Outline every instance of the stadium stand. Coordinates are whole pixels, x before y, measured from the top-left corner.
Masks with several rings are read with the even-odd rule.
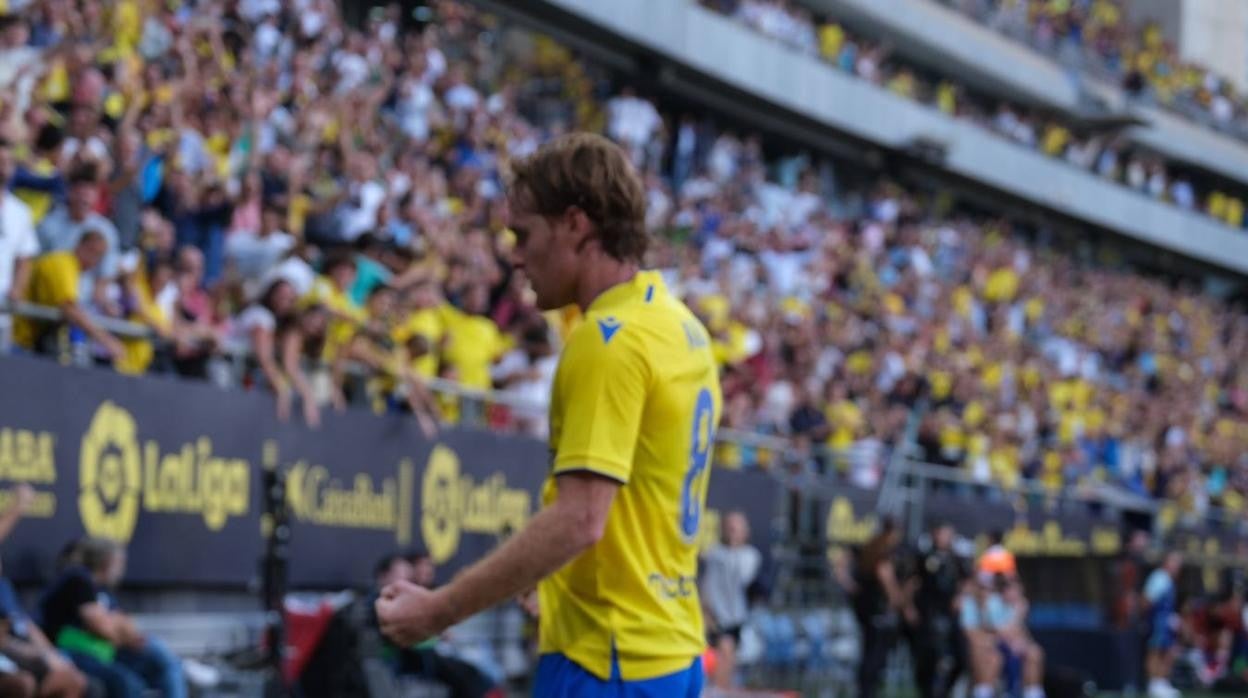
[[[41,81],[29,81],[26,109],[7,108],[18,168],[17,197],[44,206],[31,216],[45,249],[32,262],[34,282],[10,292],[37,300],[64,218],[115,233],[86,305],[99,314],[146,324],[154,339],[129,339],[113,362],[118,370],[204,376],[223,352],[249,350],[241,382],[277,392],[280,410],[299,392],[307,420],[316,421],[320,404],[344,401],[342,370],[320,397],[300,367],[300,356],[339,365],[375,346],[423,345],[411,368],[375,360],[384,377],[363,386],[372,402],[393,402],[394,376],[457,379],[467,386],[536,396],[553,363],[518,278],[506,269],[508,238],[497,199],[506,158],[532,150],[540,135],[574,125],[603,128],[622,142],[647,174],[652,225],[663,240],[655,259],[711,326],[726,373],[728,426],[748,432],[788,435],[850,453],[831,468],[859,485],[880,482],[884,444],[894,444],[916,399],[929,400],[920,441],[928,460],[966,468],[977,481],[1010,485],[1025,477],[1052,487],[1111,485],[1204,508],[1212,503],[1241,508],[1248,481],[1232,454],[1245,451],[1248,370],[1233,360],[1248,340],[1242,316],[1188,287],[1071,259],[1042,229],[945,208],[941,200],[884,181],[847,192],[800,158],[766,163],[757,137],[739,137],[706,119],[675,121],[626,88],[618,92],[548,39],[503,30],[494,44],[480,44],[492,21],[460,5],[447,5],[446,31],[406,36],[407,60],[381,38],[396,30],[392,18],[377,17],[364,33],[345,32],[337,50],[325,39],[281,65],[299,31],[329,31],[316,22],[273,35],[264,15],[164,20],[187,30],[147,46],[138,27],[158,36],[169,27],[126,19],[124,3],[111,14],[112,49],[79,86],[57,85],[64,64],[52,61]],[[222,98],[208,96],[233,61],[257,71]],[[65,348],[104,361],[103,348],[71,331]],[[66,201],[23,184],[36,170]],[[65,137],[55,122],[61,102],[73,105]],[[371,78],[361,65],[371,53],[385,69]],[[310,81],[299,77],[318,63],[335,68]],[[45,37],[52,29],[33,20],[22,32]],[[441,418],[453,421],[458,405],[444,401]],[[547,317],[556,332],[567,327],[567,317]],[[402,292],[371,295],[389,282]]]
[[[734,18],[802,53],[816,55],[840,69],[898,95],[931,106],[942,113],[964,119],[1038,151],[1187,210],[1200,210],[1236,229],[1244,228],[1244,182],[1215,178],[1204,191],[1195,189],[1191,176],[1161,156],[1134,147],[1114,129],[1080,124],[1061,113],[1049,113],[1000,99],[958,82],[956,77],[915,65],[896,55],[886,41],[874,41],[848,33],[842,24],[830,19],[818,20],[804,7],[778,2],[719,2],[708,0],[704,5]]]
[[[1008,498],[1104,497],[1242,518],[1248,495],[1248,323],[1241,301],[1199,287],[1196,275],[1137,269],[1124,242],[982,203],[984,199],[876,170],[864,173],[623,77],[556,40],[463,2],[435,1],[414,27],[393,5],[349,25],[331,0],[172,3],[10,0],[0,30],[0,177],[10,184],[1,205],[0,296],[16,313],[0,316],[0,344],[12,352],[143,375],[180,377],[273,395],[278,415],[317,427],[325,410],[361,407],[439,422],[544,436],[548,387],[560,343],[578,319],[573,311],[537,313],[522,275],[509,268],[512,240],[501,195],[508,161],[569,130],[599,130],[619,142],[645,176],[656,266],[709,328],[723,372],[725,429],[738,436],[717,446],[716,464],[880,490],[897,453],[937,466],[962,486]],[[1244,183],[1212,178],[1114,137],[1085,136],[1060,116],[1011,105],[930,68],[891,58],[886,47],[788,2],[701,3],[863,81],[1178,208],[1208,214],[1193,231],[1243,235]],[[1017,27],[1055,51],[1063,33],[1084,36],[1080,51],[1108,67],[1136,66],[1138,89],[1187,114],[1198,106],[1229,127],[1244,105],[1227,87],[1184,65],[1170,79],[1159,67],[1174,57],[1146,31],[1137,42],[1101,0],[1081,34],[1069,31],[1087,15],[1031,10]],[[754,608],[760,681],[850,681],[856,658],[845,608],[813,614],[797,608]],[[139,618],[188,656],[219,654],[256,620]],[[502,643],[480,622],[463,629],[463,651],[502,679],[519,674],[519,621],[510,613]],[[1023,3],[959,3],[996,26]],[[79,240],[98,232],[99,251],[84,250]],[[1074,625],[1094,625],[1085,607]]]
[[[1157,22],[1133,22],[1126,3],[1119,0],[1094,0],[1068,3],[1020,2],[989,0],[939,0],[992,28],[1047,54],[1056,56],[1064,63],[1118,83],[1134,97],[1161,105],[1207,126],[1243,139],[1248,138],[1243,126],[1246,102],[1226,79],[1214,72],[1181,59],[1173,43],[1167,40]]]

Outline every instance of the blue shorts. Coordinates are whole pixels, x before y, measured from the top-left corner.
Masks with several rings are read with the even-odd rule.
[[[533,698],[699,698],[705,681],[700,657],[694,659],[689,668],[670,674],[650,679],[635,681],[625,681],[620,676],[618,662],[613,657],[611,678],[607,680],[598,678],[561,654],[545,654],[540,657],[534,683]]]
[[[1167,620],[1163,620],[1154,623],[1152,632],[1149,637],[1148,648],[1152,650],[1163,651],[1169,651],[1176,643],[1176,637]]]

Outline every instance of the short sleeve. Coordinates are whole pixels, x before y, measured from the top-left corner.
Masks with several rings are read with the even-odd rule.
[[[9,197],[3,206],[8,209],[9,220],[5,221],[15,238],[14,251],[17,258],[32,258],[39,254],[40,248],[33,221],[29,208],[22,202],[14,197]]]
[[[978,609],[976,601],[973,597],[968,596],[963,599],[960,612],[960,617],[961,626],[966,629],[977,629],[979,625],[978,618]]]
[[[762,561],[761,554],[757,548],[750,546],[746,548],[747,552],[746,559],[746,572],[745,577],[751,584],[758,578]]]
[[[83,574],[73,574],[66,581],[64,595],[66,606],[77,609],[84,605],[96,602],[98,598],[95,590],[90,580]]]
[[[276,328],[276,320],[270,311],[263,306],[257,305],[253,305],[246,310],[239,318],[239,324],[245,334],[249,335],[256,328],[261,328],[271,332]]]
[[[1163,570],[1156,570],[1150,574],[1147,580],[1144,591],[1145,598],[1151,603],[1156,603],[1167,593],[1169,585],[1169,579]]]
[[[650,367],[643,347],[627,326],[589,320],[573,333],[565,350],[556,379],[557,404],[562,414],[554,416],[560,423],[553,474],[585,470],[597,473],[625,483],[629,480],[650,380]]]
[[[48,297],[39,300],[44,303],[57,307],[70,303],[76,303],[79,299],[79,279],[71,256],[66,254],[55,254],[46,261],[47,287]]]

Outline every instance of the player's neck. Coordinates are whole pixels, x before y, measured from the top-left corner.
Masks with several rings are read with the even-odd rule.
[[[578,288],[576,302],[582,311],[586,311],[596,298],[612,287],[631,280],[641,267],[635,262],[618,260],[606,255],[602,255],[586,265]]]

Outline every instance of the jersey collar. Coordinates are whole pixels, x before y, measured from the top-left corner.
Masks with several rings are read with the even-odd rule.
[[[611,287],[602,293],[591,303],[586,312],[596,312],[627,303],[636,301],[649,302],[667,290],[660,272],[651,270],[638,272],[629,280]]]

